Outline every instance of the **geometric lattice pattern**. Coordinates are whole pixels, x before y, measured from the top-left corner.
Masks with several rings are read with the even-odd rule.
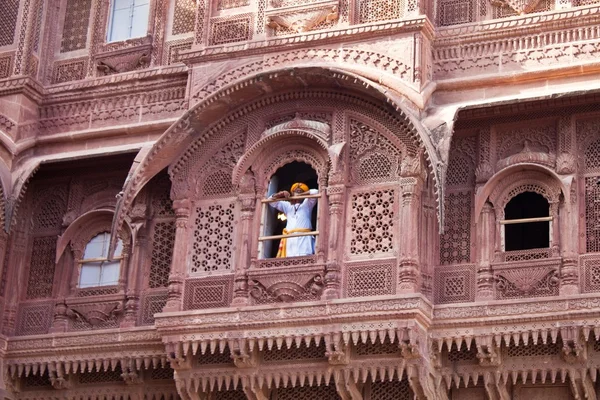
[[[155,320],[154,315],[157,313],[161,313],[167,301],[167,297],[168,297],[166,292],[146,294],[143,299],[142,310],[140,318],[140,325],[153,325]]]
[[[556,343],[546,343],[548,344],[539,343],[534,345],[531,341],[528,345],[511,346],[507,348],[507,357],[526,357],[549,356],[558,355],[560,352],[560,346]]]
[[[234,203],[222,204],[203,205],[197,208],[195,223],[194,240],[192,252],[192,259],[191,272],[206,274],[217,271],[227,272],[231,270],[234,212]]]
[[[84,79],[86,75],[87,63],[88,59],[82,59],[70,60],[67,62],[55,63],[52,81],[52,83],[61,83]]]
[[[0,46],[5,46],[13,44],[18,13],[19,4],[19,0],[7,0],[2,2],[2,10],[0,13]]]
[[[400,348],[398,342],[396,341],[392,343],[387,336],[383,343],[381,343],[380,339],[376,338],[374,344],[369,337],[367,343],[361,342],[356,345],[354,349],[357,356],[389,355],[396,355],[400,353]]]
[[[87,35],[91,6],[91,0],[68,0],[66,10],[64,25],[62,36],[60,52],[63,53],[76,50],[83,49],[86,47],[87,39]]]
[[[12,54],[8,56],[0,57],[0,79],[6,78],[11,75],[12,71],[13,63],[13,59]]]
[[[221,10],[235,8],[246,6],[250,4],[250,0],[218,0],[217,5],[217,10]]]
[[[589,144],[586,148],[584,152],[584,170],[586,173],[593,172],[600,172],[600,140],[595,140]]]
[[[387,20],[397,19],[402,17],[405,6],[405,1],[401,0],[359,0],[359,23],[363,23]]]
[[[148,285],[151,288],[167,287],[173,251],[175,236],[175,221],[168,221],[164,222],[156,222],[152,238],[152,253]]]
[[[246,41],[252,39],[252,16],[248,14],[234,18],[222,20],[214,20],[211,25],[210,36],[210,45],[217,45],[242,41]]]
[[[407,379],[404,379],[400,381],[396,380],[390,381],[377,381],[371,383],[371,393],[370,400],[412,400],[414,396]]]
[[[55,261],[57,238],[56,236],[49,236],[45,237],[38,237],[33,240],[31,259],[29,273],[26,296],[27,299],[34,299],[52,297],[52,292],[55,268]]]
[[[46,334],[52,322],[54,311],[54,306],[51,302],[47,304],[23,305],[22,304],[19,310],[18,323],[16,331],[17,335],[25,335]]]
[[[231,181],[232,170],[217,170],[206,177],[203,183],[202,192],[203,196],[216,196],[228,194],[233,191],[233,187]]]
[[[467,302],[474,301],[475,291],[475,270],[474,266],[463,266],[457,267],[448,267],[444,268],[438,267],[435,271],[434,293],[435,303],[440,304],[459,302]]]
[[[195,309],[202,309],[226,307],[230,304],[233,293],[233,278],[206,278],[204,279],[188,280],[185,282],[184,299],[184,307],[186,310]]]
[[[392,172],[392,164],[387,156],[384,154],[374,152],[360,159],[358,166],[358,182],[373,182],[389,180]]]
[[[39,229],[60,228],[65,210],[65,203],[60,197],[51,197],[46,200],[36,212],[34,219],[34,228]]]
[[[586,256],[581,258],[582,282],[582,292],[600,292],[600,256],[595,255],[593,256]]]
[[[274,346],[271,351],[265,350],[263,354],[263,361],[268,362],[299,360],[319,360],[325,358],[325,347],[323,342],[319,343],[319,346],[312,345],[308,348],[304,342],[302,342],[298,348],[294,342],[289,349],[285,343],[280,350]]]
[[[336,390],[335,386],[332,384],[328,386],[310,386],[282,388],[277,389],[277,400],[313,400],[317,399],[322,400],[336,400],[341,399]]]
[[[585,219],[586,241],[586,252],[600,252],[600,185],[597,185],[598,177],[585,177]]]
[[[352,195],[351,206],[351,228],[350,253],[354,255],[364,254],[385,253],[392,252],[394,248],[394,237],[393,233],[395,192],[393,189],[383,189],[374,192],[358,193]]]
[[[34,375],[32,374],[22,379],[22,385],[27,388],[34,388],[47,387],[51,386],[51,382],[49,376],[46,371],[43,375],[37,374]]]
[[[442,26],[446,26],[458,24],[468,23],[473,21],[472,0],[443,0],[438,3],[438,25]]]
[[[239,390],[229,391],[219,391],[215,393],[215,400],[246,400],[247,398],[243,390],[241,389],[237,389]]]
[[[471,237],[470,239],[471,226],[472,192],[456,192],[454,193],[448,193],[445,198],[445,208],[446,214],[444,232],[440,237],[440,265],[458,264],[470,261]]]
[[[99,371],[87,372],[78,374],[78,382],[81,384],[108,383],[106,382],[122,382],[122,371],[120,367],[121,366],[117,366],[114,371],[110,370],[106,371]]]
[[[218,350],[213,353],[209,351],[203,354],[198,353],[196,360],[197,365],[232,365],[233,362],[229,348],[230,347],[226,347],[222,353]]]
[[[448,353],[448,362],[464,362],[468,361],[472,362],[477,360],[477,351],[476,346],[472,345],[469,349],[464,342],[458,351],[454,345]]]
[[[347,297],[360,297],[395,294],[396,283],[395,276],[395,268],[393,262],[388,264],[376,265],[371,264],[347,266],[346,274],[347,284]]]
[[[172,34],[175,35],[186,33],[194,31],[194,26],[196,11],[196,0],[177,0],[175,5],[175,9],[174,13],[173,22]]]

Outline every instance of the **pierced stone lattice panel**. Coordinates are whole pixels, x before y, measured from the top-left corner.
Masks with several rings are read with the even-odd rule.
[[[580,258],[582,277],[582,292],[600,292],[600,256],[585,256]]]
[[[28,335],[43,334],[47,333],[52,321],[54,313],[54,305],[51,303],[42,303],[44,304],[21,305],[19,312],[16,333],[18,335]]]
[[[168,367],[163,367],[165,368],[160,368],[152,369],[150,375],[150,379],[155,380],[172,380],[174,375],[174,371],[173,369]]]
[[[149,293],[144,295],[140,317],[139,325],[153,325],[155,320],[154,315],[161,312],[167,301],[168,296],[167,292],[161,292],[159,293]]]
[[[175,221],[155,222],[152,238],[152,249],[151,262],[148,280],[148,287],[152,288],[167,287],[174,246],[175,236]]]
[[[527,345],[511,346],[506,349],[506,355],[509,357],[528,357],[551,356],[560,354],[561,347],[556,343],[546,343],[548,344],[539,343],[534,345],[531,340]]]
[[[440,265],[460,264],[471,261],[471,220],[473,196],[471,192],[451,192],[446,195],[445,200],[445,205],[446,215],[444,223],[444,232],[440,237]]]
[[[27,376],[22,378],[21,382],[22,382],[23,387],[28,388],[38,388],[51,387],[52,385],[47,371],[43,375],[35,374],[31,374]]]
[[[239,390],[221,391],[217,391],[215,394],[215,400],[246,400],[247,398],[242,389],[237,389]]]
[[[388,381],[378,381],[370,383],[370,400],[412,400],[414,396],[407,379],[399,381],[398,380]]]
[[[17,20],[19,5],[19,0],[7,0],[2,3],[2,11],[0,14],[0,46],[5,46],[13,44],[14,41],[15,31]]]
[[[121,375],[122,371],[119,365],[114,370],[102,371],[97,371],[81,373],[77,374],[79,384],[93,384],[113,382],[123,382]]]
[[[174,18],[173,23],[172,34],[175,35],[192,32],[194,31],[195,18],[196,12],[196,0],[177,0],[175,4]]]
[[[85,78],[87,70],[88,61],[87,57],[82,59],[74,59],[55,63],[53,72],[52,83],[63,83],[77,80],[81,80]]]
[[[45,237],[38,237],[33,240],[31,257],[26,295],[27,299],[47,298],[52,296],[53,282],[54,278],[55,266],[54,260],[56,253],[57,236],[47,236]]]
[[[226,307],[230,304],[233,293],[233,278],[222,278],[208,278],[185,281],[184,309],[188,310],[195,309],[202,309]]]
[[[209,197],[212,196],[221,196],[233,193],[233,186],[231,180],[232,171],[220,169],[216,171],[209,174],[204,180],[202,184],[202,194]]]
[[[179,61],[179,55],[181,51],[190,50],[193,43],[193,39],[182,39],[178,40],[170,41],[165,43],[165,49],[163,52],[163,65],[170,65],[175,63]]]
[[[600,138],[588,144],[584,152],[584,172],[589,173],[600,172]],[[578,126],[578,129],[583,132],[587,132],[587,129]]]
[[[217,10],[221,11],[222,10],[236,8],[248,6],[250,4],[250,0],[219,0],[217,3]]]
[[[276,400],[312,400],[316,399],[323,400],[341,400],[341,397],[337,393],[335,386],[332,384],[328,386],[320,385],[322,386],[306,386],[300,387],[278,388],[276,391]]]
[[[471,265],[465,265],[454,267],[438,267],[434,272],[434,299],[435,303],[439,304],[461,302],[469,302],[474,301],[475,293],[475,266]]]
[[[92,0],[67,0],[67,5],[61,43],[60,52],[63,53],[86,48],[88,28]]]
[[[477,362],[477,351],[476,347],[473,343],[470,348],[467,348],[466,344],[463,343],[460,349],[456,349],[456,345],[453,345],[447,355],[448,361],[451,363],[458,363],[456,362],[465,363],[470,363]]]
[[[385,20],[389,20],[401,18],[403,16],[403,12],[405,8],[405,0],[360,0],[359,3],[358,23],[365,23]]]
[[[350,207],[351,221],[350,250],[350,255],[362,255],[394,252],[394,246],[395,202],[395,189],[382,189],[372,192],[358,193],[354,193],[351,198]]]
[[[600,252],[600,224],[597,222],[600,221],[600,185],[597,185],[598,177],[585,177],[585,216],[586,252]]]
[[[218,351],[218,350],[213,353],[208,351],[203,354],[198,354],[196,360],[196,364],[200,366],[209,365],[233,365],[233,361],[231,355],[229,347],[226,347],[223,352]]]
[[[225,272],[231,270],[234,218],[234,203],[228,203],[226,204],[207,204],[199,206],[196,210],[194,238],[192,253],[191,273],[208,274],[216,271]]]
[[[292,343],[291,348],[287,348],[287,346],[284,342],[281,349],[274,347],[270,350],[265,350],[263,354],[263,360],[267,362],[288,361],[313,360],[325,359],[325,347],[323,342],[319,342],[319,346],[313,346],[307,347],[305,342],[302,342],[299,348],[296,343]]]
[[[210,45],[218,45],[243,41],[252,40],[252,14],[244,14],[242,15],[225,19],[218,18],[211,21],[210,32],[210,37],[209,41]]]
[[[367,296],[388,295],[395,294],[396,284],[395,261],[376,265],[369,264],[347,265],[346,282],[345,288],[347,297],[360,297]]]
[[[467,23],[474,21],[473,4],[472,0],[441,0],[438,4],[438,26],[446,26]]]
[[[0,79],[6,78],[10,76],[13,66],[13,56],[14,55],[10,54],[9,55],[0,57]]]
[[[398,355],[400,351],[400,347],[398,342],[391,343],[388,336],[382,344],[380,340],[377,337],[374,344],[369,337],[367,343],[359,342],[354,348],[354,353],[358,356],[388,355]]]

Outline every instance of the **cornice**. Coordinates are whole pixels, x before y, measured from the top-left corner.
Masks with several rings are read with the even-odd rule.
[[[298,48],[304,48],[309,44],[314,47],[339,42],[356,41],[411,32],[420,31],[430,38],[433,37],[434,28],[430,21],[424,16],[419,16],[415,18],[358,25],[324,31],[307,32],[283,37],[270,38],[266,40],[258,41],[242,42],[230,45],[216,46],[181,52],[179,60],[189,65],[191,64],[235,57],[243,57],[260,54],[291,50]]]
[[[39,82],[27,76],[14,76],[0,80],[0,97],[19,93],[23,93],[27,95],[35,101],[39,102],[45,94],[45,89]]]
[[[435,29],[435,47],[462,44],[476,41],[481,42],[483,38],[485,42],[497,39],[510,37],[519,38],[527,34],[541,34],[555,30],[564,30],[572,28],[588,26],[597,26],[600,22],[600,6],[594,5],[529,15],[529,14],[506,18],[467,24]]]

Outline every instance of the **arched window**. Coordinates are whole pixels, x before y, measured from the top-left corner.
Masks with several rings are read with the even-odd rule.
[[[260,246],[260,258],[274,258],[280,254],[281,241],[291,235],[303,237],[303,239],[293,238],[304,248],[312,246],[312,251],[302,250],[300,255],[314,254],[315,241],[318,237],[317,216],[317,206],[318,194],[313,190],[318,190],[318,179],[315,170],[306,163],[294,161],[279,168],[271,178],[269,182],[267,197],[264,201],[262,235],[259,240]],[[304,183],[312,193],[300,197],[296,203],[291,205],[291,213],[295,212],[291,217],[297,219],[304,208],[308,215],[301,217],[310,219],[310,224],[302,224],[302,229],[293,229],[298,231],[285,234],[284,230],[291,225],[289,219],[290,213],[286,213],[284,205],[291,203],[287,201],[276,201],[271,196],[279,192],[286,191],[291,192],[292,186],[296,183]],[[287,257],[299,254],[294,254],[286,254]]]
[[[539,194],[534,192],[525,191],[513,197],[506,205],[504,211],[505,219],[501,221],[503,238],[503,251],[513,251],[543,248],[549,248],[551,244],[551,231],[552,217],[550,214],[550,206],[546,198]]]
[[[80,265],[79,288],[84,288],[102,286],[111,286],[117,284],[120,276],[120,266],[122,257],[123,245],[121,239],[118,240],[113,260],[108,261],[108,248],[110,241],[110,235],[107,231],[94,236],[87,244],[82,259],[79,261]]]

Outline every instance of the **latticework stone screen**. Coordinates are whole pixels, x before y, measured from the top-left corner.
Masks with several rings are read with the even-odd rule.
[[[86,48],[87,41],[87,37],[91,6],[92,0],[68,0],[66,10],[61,43],[60,52],[63,53]]]
[[[434,279],[435,295],[434,293],[435,303],[440,304],[449,303],[474,301],[475,295],[475,268],[472,264],[453,267],[438,267],[435,271]]]
[[[327,386],[322,385],[320,386],[309,386],[285,388],[278,388],[276,395],[277,400],[312,400],[316,399],[325,400],[337,400],[341,399],[336,390],[334,384]]]
[[[389,295],[395,293],[396,285],[396,274],[395,261],[373,265],[372,263],[366,264],[360,264],[348,265],[346,271],[346,295],[349,297],[361,297],[366,296]]]
[[[175,8],[174,12],[172,34],[177,35],[192,32],[194,31],[194,27],[196,11],[196,0],[177,0],[175,4]]]
[[[226,307],[230,304],[233,293],[233,279],[224,277],[222,278],[210,278],[190,280],[186,280],[184,291],[184,309],[202,309]]]
[[[444,232],[440,237],[440,264],[444,265],[466,263],[470,262],[471,254],[471,224],[472,192],[451,192],[446,195],[445,200],[445,222]]]
[[[249,40],[252,38],[252,17],[250,14],[246,14],[227,19],[215,19],[211,22],[210,35],[210,45],[217,45],[237,42]]]
[[[405,1],[401,0],[361,0],[359,3],[359,23],[364,23],[401,18],[405,7]]]
[[[600,224],[597,222],[600,221],[600,187],[597,183],[600,177],[600,140],[596,140],[587,146],[584,153],[585,160],[584,164],[585,182],[585,222],[586,252],[600,252]]]
[[[43,334],[47,332],[51,324],[54,312],[54,307],[52,303],[36,303],[34,304],[24,305],[20,307],[17,323],[16,331],[17,335],[28,335]]]
[[[19,5],[19,0],[7,0],[2,3],[2,12],[0,12],[0,47],[9,45],[13,44],[15,35],[15,31],[18,13]]]
[[[351,209],[350,213],[351,217],[350,252],[351,255],[365,255],[381,253],[391,253],[394,249],[395,199],[395,189],[381,189],[372,192],[354,193],[351,197],[350,205]]]
[[[230,202],[224,203],[209,203],[198,206],[195,215],[195,228],[193,236],[193,240],[190,272],[196,274],[208,274],[216,272],[227,272],[232,270],[232,256],[234,217],[234,203]]]
[[[151,262],[148,280],[148,286],[151,288],[167,287],[173,252],[175,236],[175,221],[163,221],[155,223],[152,238],[152,247]]]
[[[54,278],[55,266],[54,258],[56,253],[56,246],[57,240],[56,236],[47,236],[45,237],[38,237],[33,240],[31,258],[27,288],[26,297],[28,299],[46,298],[52,296],[53,282]]]

